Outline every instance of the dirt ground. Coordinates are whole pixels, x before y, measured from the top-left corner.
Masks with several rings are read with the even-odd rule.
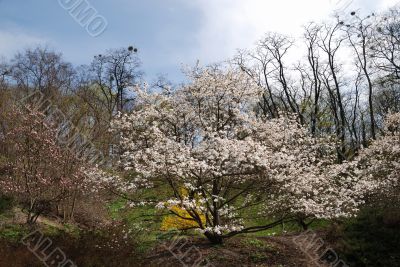
[[[235,238],[226,241],[224,245],[218,246],[212,246],[205,240],[189,240],[178,242],[174,242],[158,247],[151,251],[151,254],[145,258],[144,263],[148,266],[193,266],[214,266],[218,267],[233,266],[249,266],[306,267],[323,266],[313,263],[311,258],[304,253],[293,241],[293,236],[283,236],[281,237],[249,238]]]
[[[89,245],[91,241],[71,241],[64,239],[54,240],[62,249],[78,266],[89,267],[111,267],[116,266],[120,267],[153,266],[171,267],[212,266],[218,267],[233,266],[264,266],[285,267],[306,267],[323,266],[314,263],[308,254],[304,253],[300,247],[292,240],[297,236],[291,236],[270,237],[238,237],[227,240],[223,245],[213,246],[207,240],[199,238],[183,238],[175,239],[159,245],[143,254],[136,252],[136,256],[129,248],[117,252],[113,251],[100,250],[93,247],[84,247]],[[10,244],[0,240],[0,267],[34,267],[45,266],[21,243]]]

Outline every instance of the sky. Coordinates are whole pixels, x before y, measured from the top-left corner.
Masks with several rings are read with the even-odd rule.
[[[93,57],[111,48],[127,47],[131,45],[137,47],[142,62],[146,80],[151,81],[161,74],[176,84],[184,80],[181,67],[194,65],[198,60],[202,66],[231,58],[238,49],[251,48],[266,32],[275,31],[295,37],[301,34],[303,25],[311,21],[320,21],[328,18],[337,10],[347,13],[354,11],[365,13],[383,10],[399,2],[395,0],[141,0],[0,0],[0,56],[7,60],[17,52],[30,47],[41,45],[62,53],[65,60],[77,65],[90,63]],[[67,7],[74,4],[90,6],[96,19],[78,22],[77,11],[73,12]],[[84,25],[92,22],[92,30]]]

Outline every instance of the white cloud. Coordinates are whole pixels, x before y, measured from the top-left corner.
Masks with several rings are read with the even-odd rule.
[[[47,45],[51,42],[48,39],[33,35],[15,29],[11,31],[9,30],[4,30],[0,29],[0,56],[2,56],[9,59],[17,52],[24,48],[37,46],[40,45]]]
[[[303,25],[311,21],[319,21],[327,18],[331,15],[335,9],[342,9],[347,6],[346,13],[355,10],[362,12],[366,12],[377,11],[395,4],[396,0],[303,0],[299,1],[293,0],[193,0],[192,5],[199,9],[202,14],[202,24],[200,29],[196,34],[198,45],[193,53],[195,53],[194,57],[199,57],[202,63],[207,63],[225,59],[233,55],[237,48],[249,48],[268,31],[275,31],[293,36],[297,36],[301,33]]]
[[[388,8],[400,3],[398,0],[382,0],[381,3],[381,5],[379,7],[380,10]]]

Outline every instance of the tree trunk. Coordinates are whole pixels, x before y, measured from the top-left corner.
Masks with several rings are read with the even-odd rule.
[[[208,232],[206,232],[204,233],[207,238],[211,243],[216,245],[219,244],[223,244],[223,240],[222,236],[218,235],[219,234]]]
[[[69,220],[72,221],[73,221],[76,204],[77,194],[77,190],[76,187],[73,195],[73,198],[70,212],[69,216]]]
[[[299,219],[301,220],[298,220],[298,224],[301,226],[304,231],[308,230],[308,224],[306,224],[303,220]]]

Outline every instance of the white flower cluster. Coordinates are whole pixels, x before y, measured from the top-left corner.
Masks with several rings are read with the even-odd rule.
[[[213,233],[219,235],[223,235],[221,234],[227,233],[239,231],[243,229],[243,226],[237,225],[239,226],[231,225],[217,225],[213,227],[207,227],[203,229],[201,229],[197,230],[201,233],[207,233],[205,232]]]
[[[84,172],[85,178],[83,183],[84,187],[94,193],[96,193],[102,190],[112,189],[120,193],[129,193],[134,192],[140,188],[148,188],[152,186],[152,182],[147,179],[141,178],[140,176],[136,176],[132,179],[125,179],[118,175],[113,174],[105,171],[101,169],[97,167],[83,168],[82,169],[83,174]]]

